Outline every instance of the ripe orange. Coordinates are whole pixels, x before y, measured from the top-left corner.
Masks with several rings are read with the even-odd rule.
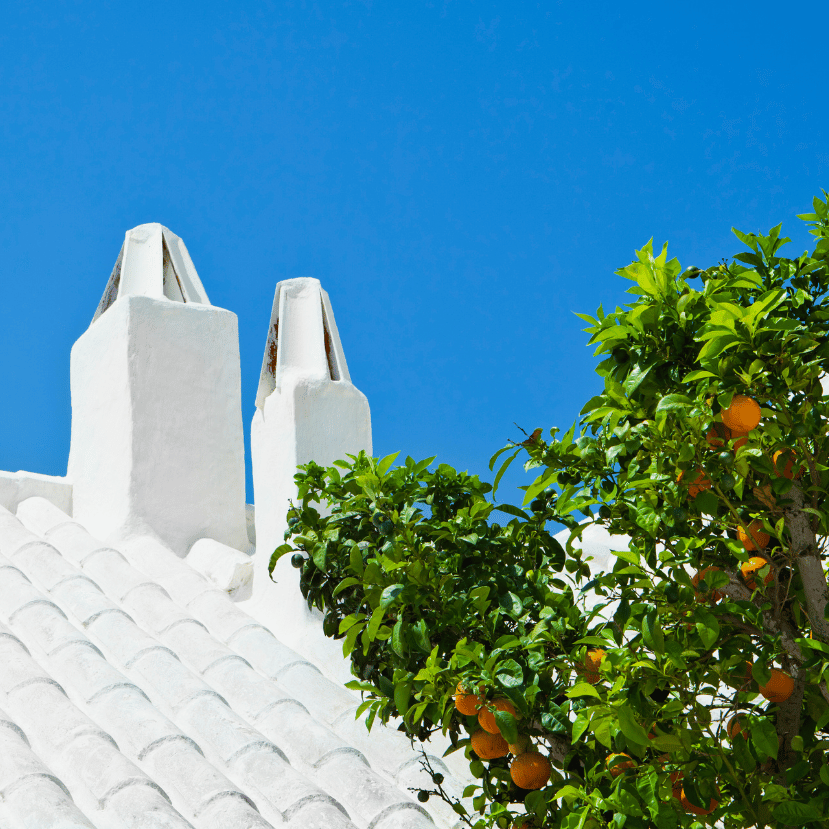
[[[583,672],[585,680],[592,684],[597,684],[600,680],[599,667],[606,653],[603,649],[592,649],[587,652],[583,665]],[[579,673],[583,673],[580,669]]]
[[[683,788],[680,795],[680,802],[684,809],[695,815],[701,816],[711,814],[716,809],[719,804],[714,798],[710,798],[710,803],[708,809],[702,809],[696,806],[689,801],[686,796]]]
[[[715,422],[710,430],[706,433],[706,441],[712,449],[718,450],[722,449],[726,441],[730,440],[732,436],[730,429],[722,423]]]
[[[688,485],[688,493],[690,498],[694,498],[701,492],[710,488],[712,484],[710,480],[705,475],[704,471],[698,468],[689,474],[689,479],[692,474],[694,479]],[[679,473],[677,480],[681,485],[685,479],[685,471]]]
[[[744,395],[736,395],[729,406],[721,412],[722,421],[732,432],[734,436],[747,434],[759,425],[761,418],[761,412],[759,404],[752,398]]]
[[[744,579],[748,587],[753,590],[757,587],[756,582],[754,578],[755,574],[770,563],[764,558],[759,556],[755,556],[746,561],[741,564],[741,571]],[[764,580],[764,584],[770,583],[774,578],[771,568]]]
[[[550,779],[552,767],[548,758],[537,752],[526,752],[514,758],[510,766],[510,773],[513,781],[522,789],[533,790],[543,788]]]
[[[784,477],[791,480],[795,477],[793,469],[796,458],[795,453],[789,448],[776,451],[773,456],[773,461],[776,473],[778,477]],[[796,474],[798,478],[802,472],[802,468],[799,468]]]
[[[727,724],[726,730],[729,738],[733,740],[737,735],[743,732],[744,728],[745,720],[744,716],[739,714],[732,717]]]
[[[468,715],[476,715],[484,701],[482,697],[474,694],[468,694],[459,682],[455,691],[455,707],[461,714]]]
[[[606,764],[613,777],[617,777],[626,771],[636,767],[636,763],[626,753],[617,753],[607,756]]]
[[[493,734],[483,730],[478,730],[471,736],[471,747],[481,760],[488,760],[506,756],[509,751],[507,743],[502,736],[498,733]]]
[[[748,533],[742,526],[738,527],[738,537],[747,551],[753,551],[759,549],[763,549],[768,543],[770,539],[770,535],[763,531],[761,520],[753,520],[748,527]]]
[[[788,700],[794,690],[794,680],[789,674],[777,669],[771,669],[771,678],[767,684],[759,688],[760,693],[770,702],[779,703]]]
[[[486,731],[492,734],[500,734],[500,730],[497,725],[494,713],[491,709],[493,708],[500,711],[507,711],[517,719],[520,719],[512,703],[506,699],[498,699],[490,703],[484,703],[478,714],[478,721],[481,727]]]
[[[516,742],[508,744],[508,746],[510,753],[516,756],[524,753],[529,750],[531,746],[531,742],[528,736],[524,735],[518,735]]]
[[[692,579],[692,584],[696,589],[700,581],[706,580],[706,576],[710,573],[716,572],[720,572],[720,568],[713,566],[709,566],[698,572]],[[720,601],[725,594],[719,590],[710,590],[709,593],[711,601],[716,602]],[[705,597],[703,593],[695,591],[695,597],[697,601],[703,601]]]

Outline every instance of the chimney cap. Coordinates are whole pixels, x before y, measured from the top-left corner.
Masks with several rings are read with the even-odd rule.
[[[145,223],[126,232],[124,241],[100,302],[93,318],[92,324],[116,301],[126,296],[139,295],[179,302],[211,305],[208,297],[182,239],[160,223]]]

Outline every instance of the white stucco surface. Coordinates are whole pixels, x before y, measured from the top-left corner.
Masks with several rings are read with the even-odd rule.
[[[329,299],[317,279],[299,278],[278,283],[276,290],[251,432],[255,511],[256,549],[252,597],[244,607],[274,630],[279,630],[284,640],[315,660],[340,679],[350,678],[339,644],[323,636],[319,615],[308,610],[298,588],[298,572],[291,567],[287,555],[277,564],[273,582],[266,571],[273,550],[283,543],[289,501],[296,498],[295,467],[313,460],[325,467],[361,450],[372,452],[370,411],[366,397],[352,384]]]
[[[235,598],[245,596],[250,592],[253,574],[253,561],[252,557],[210,538],[204,538],[197,541],[190,549],[186,559],[190,565],[205,576],[214,584]]]
[[[239,608],[228,595],[156,539],[135,537],[115,549],[45,499],[37,497],[21,502],[15,515],[0,506],[0,730],[14,759],[0,760],[0,790],[21,826],[258,829],[280,826],[355,829],[427,829],[455,824],[455,814],[436,803],[425,809],[411,797],[408,787],[429,785],[405,736],[378,726],[370,733],[353,717],[360,697],[322,675],[318,669]],[[11,795],[36,775],[42,792],[26,802]],[[437,756],[431,760],[459,794],[461,785]],[[33,823],[40,809],[56,822]]]
[[[281,538],[296,465],[313,459],[326,464],[372,446],[367,399],[352,385],[328,298],[316,279],[288,280],[277,287],[253,427],[256,510],[245,502],[238,335],[235,315],[210,304],[183,241],[158,223],[129,230],[90,326],[71,354],[72,433],[67,477],[0,472],[0,829],[270,829],[430,829],[456,826],[458,817],[441,801],[418,804],[409,789],[433,787],[404,734],[376,724],[370,734],[354,712],[362,700],[336,680],[350,678],[338,644],[324,638],[318,619],[302,603],[295,570],[279,571],[277,585],[268,579],[267,562]],[[432,751],[431,764],[445,775],[444,788],[460,797],[465,783]]]
[[[75,515],[103,538],[121,538],[153,532],[182,555],[201,537],[208,537],[244,551],[247,547],[244,483],[244,441],[241,414],[241,389],[237,320],[231,312],[210,306],[128,294],[114,302],[75,343],[71,354],[72,427],[68,474],[73,486]]]
[[[15,510],[21,501],[34,496],[44,497],[65,511],[71,513],[72,509],[72,486],[67,478],[19,471],[14,473],[8,472],[0,472],[0,505],[10,510]]]

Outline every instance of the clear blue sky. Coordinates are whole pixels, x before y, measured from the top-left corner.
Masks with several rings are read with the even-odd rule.
[[[740,250],[730,226],[756,232],[783,220],[795,255],[809,239],[795,218],[829,182],[829,109],[825,77],[826,3],[694,3],[350,2],[156,3],[50,2],[7,6],[0,32],[0,229],[2,386],[0,468],[65,475],[70,430],[69,351],[92,317],[128,227],[158,221],[183,237],[213,303],[239,314],[245,427],[249,427],[275,283],[285,277],[316,276],[330,294],[353,380],[371,401],[375,454],[436,455],[444,462],[488,476],[487,459],[522,427],[568,425],[598,386],[580,322],[572,313],[623,302],[625,283],[612,273],[652,236],[687,264],[706,266]],[[518,469],[508,477],[505,498],[528,478]]]

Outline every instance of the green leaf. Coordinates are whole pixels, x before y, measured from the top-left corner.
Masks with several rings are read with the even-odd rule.
[[[492,494],[494,495],[497,491],[498,485],[502,477],[512,462],[523,449],[520,445],[503,463],[495,477],[493,484]],[[491,460],[494,462],[495,458]]]
[[[695,615],[696,621],[695,626],[705,648],[709,649],[717,642],[720,632],[720,626],[715,616],[710,612],[703,610],[698,610]]]
[[[395,601],[402,592],[405,585],[399,584],[388,585],[383,591],[380,598],[379,607],[385,610],[388,607]]]
[[[685,395],[677,394],[668,394],[661,398],[656,408],[655,415],[657,422],[664,421],[668,414],[674,412],[683,412],[688,410],[693,407],[693,401]]]
[[[590,718],[592,712],[589,710],[581,710],[577,715],[572,727],[572,734],[571,739],[574,744],[584,733],[586,731],[589,724]]]
[[[547,806],[547,799],[544,793],[540,789],[527,794],[524,801],[527,812],[535,814],[539,817],[542,818],[546,812]]]
[[[350,627],[343,641],[343,655],[347,657],[350,655],[355,645],[357,637],[365,627],[365,622],[359,622]]]
[[[273,553],[270,558],[268,568],[269,575],[272,577],[276,564],[281,557],[294,549],[291,545],[286,543],[287,544],[280,545]]]
[[[751,740],[758,752],[763,755],[763,759],[776,758],[778,753],[778,736],[774,725],[771,720],[764,718],[754,725],[751,731]]]
[[[515,743],[518,738],[517,722],[515,717],[510,712],[497,710],[494,713],[495,720],[501,734],[508,743]]]
[[[351,628],[356,623],[365,619],[365,614],[359,613],[361,614],[352,614],[342,619],[339,624],[338,633],[342,634]]]
[[[502,504],[500,505],[495,505],[494,509],[514,516],[525,520],[529,520],[527,513],[517,507],[507,504]]]
[[[376,637],[379,628],[385,614],[385,608],[378,606],[372,613],[366,633],[368,637],[369,641],[373,641]]]
[[[772,811],[774,818],[789,826],[802,826],[808,822],[820,820],[821,816],[815,807],[809,804],[792,801],[788,801],[777,804]]]
[[[625,737],[635,744],[643,746],[650,746],[650,741],[643,727],[637,722],[633,713],[629,707],[625,705],[621,705],[616,709],[620,728]]]
[[[408,711],[412,686],[412,681],[396,682],[394,690],[394,702],[399,714],[402,716]]]
[[[401,453],[398,451],[383,458],[377,465],[377,472],[380,477],[384,476],[394,461],[398,456]]]
[[[652,769],[645,769],[636,782],[636,786],[637,790],[647,806],[650,813],[653,818],[657,818],[659,811],[659,800],[657,795],[658,783],[656,772]]]
[[[325,572],[326,568],[328,547],[327,542],[325,542],[314,545],[312,556],[313,561],[320,571]]]
[[[664,654],[664,638],[661,628],[659,624],[656,610],[654,609],[647,613],[643,620],[642,627],[642,635],[646,646],[659,655]]]
[[[427,469],[430,464],[434,461],[437,456],[433,456],[417,463],[417,464],[412,471],[412,474],[418,475],[422,472]]]
[[[597,725],[595,721],[592,731],[597,740],[608,749],[612,749],[612,717],[605,716],[600,719]]]
[[[705,370],[694,370],[685,375],[681,382],[684,384],[709,377],[713,377],[717,376],[713,372]]]
[[[344,590],[350,587],[361,583],[359,579],[351,577],[347,577],[340,582],[334,589],[332,593],[333,596],[337,596]]]
[[[510,659],[498,664],[496,671],[496,679],[505,687],[519,687],[523,682],[523,668],[514,660]]]
[[[558,799],[565,798],[583,800],[585,799],[584,791],[571,785],[567,784],[558,790],[554,796],[554,799]]]
[[[579,682],[575,685],[566,691],[566,697],[571,698],[589,696],[601,699],[600,695],[596,689],[592,684],[585,682]]]
[[[393,650],[399,657],[403,658],[406,656],[407,650],[405,643],[404,620],[402,616],[397,619],[392,631],[391,646]]]
[[[640,556],[637,550],[612,550],[614,556],[628,562],[636,565],[640,564]]]
[[[523,505],[527,505],[546,489],[555,471],[552,467],[550,467],[530,485],[526,491]]]
[[[507,591],[499,596],[498,602],[500,607],[511,617],[515,619],[519,619],[523,613],[523,604],[521,598],[511,591]]]
[[[644,366],[636,366],[630,373],[623,383],[623,388],[626,395],[631,396],[645,379],[657,363],[651,363],[650,365]]]
[[[421,619],[411,628],[415,644],[419,649],[425,653],[430,653],[432,648],[431,644],[428,637],[427,628],[425,621]]]
[[[650,740],[651,745],[658,750],[665,752],[675,752],[683,749],[683,743],[677,736],[669,734],[664,735],[658,735]]]
[[[742,734],[739,734],[731,741],[733,754],[736,759],[739,766],[747,774],[753,772],[757,764],[755,759],[748,747],[747,743]]]

